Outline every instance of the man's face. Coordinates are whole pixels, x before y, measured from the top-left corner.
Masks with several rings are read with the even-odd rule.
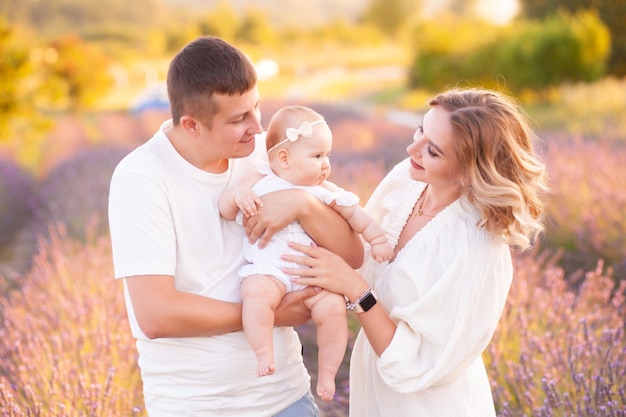
[[[202,130],[199,138],[202,142],[202,147],[213,160],[246,157],[253,152],[255,145],[255,135],[262,132],[258,90],[256,86],[250,90],[240,95],[227,95],[215,94],[213,99],[217,105],[218,111],[212,116],[210,126],[205,122],[199,126]]]

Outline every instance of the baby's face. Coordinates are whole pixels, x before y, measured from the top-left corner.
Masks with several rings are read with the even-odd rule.
[[[296,141],[288,144],[289,157],[289,176],[288,180],[295,185],[308,186],[319,185],[330,176],[331,167],[329,159],[332,147],[332,134],[329,128],[326,124],[320,124],[313,127],[313,132],[312,136],[308,138],[302,137]]]

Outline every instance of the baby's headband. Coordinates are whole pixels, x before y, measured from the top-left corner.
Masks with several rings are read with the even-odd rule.
[[[318,124],[327,123],[322,119],[310,123],[308,122],[303,122],[299,128],[286,128],[286,138],[269,148],[267,152],[269,154],[273,150],[279,146],[289,141],[293,142],[297,141],[299,137],[303,137],[310,138],[312,135],[312,127]]]

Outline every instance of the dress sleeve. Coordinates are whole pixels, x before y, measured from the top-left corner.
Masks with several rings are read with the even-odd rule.
[[[336,191],[328,191],[324,193],[323,199],[324,203],[328,205],[335,202],[338,206],[347,207],[353,206],[358,204],[360,199],[357,195],[343,189]]]
[[[407,288],[401,288],[405,302],[396,304],[390,311],[390,316],[397,324],[397,329],[391,343],[376,362],[382,378],[391,388],[400,392],[417,392],[433,386],[444,385],[452,381],[479,357],[489,342],[495,330],[505,303],[512,277],[512,263],[508,246],[496,237],[477,227],[469,227],[464,231],[458,231],[458,224],[452,224],[445,230],[438,230],[431,236],[437,240],[425,242],[420,248],[420,256],[404,256],[392,271],[394,280]]]
[[[383,179],[376,188],[368,200],[365,206],[365,210],[381,225],[386,215],[391,211],[396,211],[398,205],[402,203],[402,191],[409,187],[412,181],[408,177],[408,159],[405,159],[396,165]]]

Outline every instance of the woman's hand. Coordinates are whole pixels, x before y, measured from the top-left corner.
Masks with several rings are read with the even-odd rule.
[[[345,295],[352,303],[369,287],[366,281],[355,271],[340,257],[325,249],[320,247],[304,245],[290,242],[288,246],[304,254],[302,256],[296,255],[283,255],[282,259],[309,267],[307,268],[286,268],[282,270],[287,274],[294,276],[293,281],[299,284],[321,287],[337,294]]]
[[[295,283],[318,286],[347,297],[352,304],[370,287],[367,282],[338,256],[325,249],[293,243],[289,243],[290,247],[303,253],[303,256],[295,255],[284,255],[282,259],[304,265],[310,268],[284,268],[283,272],[292,275],[301,275],[301,278],[292,278]],[[380,303],[377,303],[366,313],[356,315],[375,353],[380,356],[390,344],[396,331],[396,326]]]

